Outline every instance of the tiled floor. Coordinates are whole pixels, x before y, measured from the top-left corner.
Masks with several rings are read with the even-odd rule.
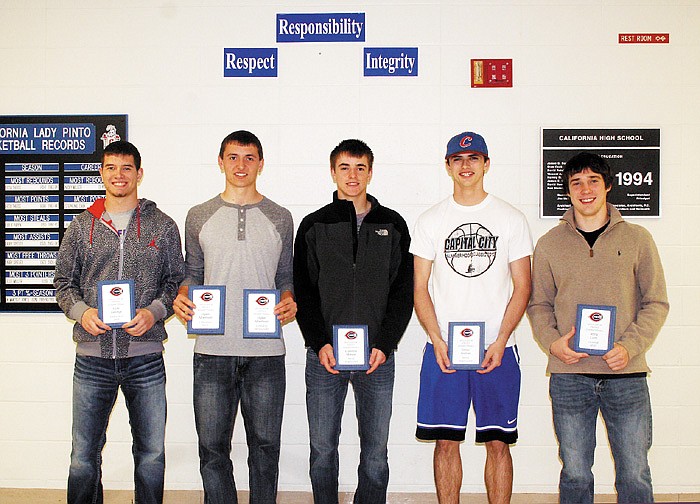
[[[0,504],[65,504],[65,490],[29,489],[0,489]],[[434,495],[426,494],[392,493],[387,500],[387,504],[436,504],[437,500]],[[202,493],[198,491],[171,491],[165,493],[165,504],[203,504]],[[515,494],[512,499],[512,504],[544,504],[557,503],[557,494]],[[280,492],[278,499],[279,504],[313,504],[311,493],[302,492]],[[132,504],[134,494],[130,491],[123,491],[107,490],[105,494],[105,504]],[[700,494],[664,494],[656,496],[656,502],[667,502],[700,503]],[[462,494],[461,502],[471,504],[487,504],[486,494]],[[595,503],[612,503],[616,502],[614,495],[600,495],[595,498]],[[340,504],[352,504],[352,494],[341,494]],[[240,492],[240,504],[248,504],[247,492]]]

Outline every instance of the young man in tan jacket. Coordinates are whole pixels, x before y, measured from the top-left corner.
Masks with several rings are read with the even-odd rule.
[[[563,465],[560,477],[560,502],[593,503],[594,485],[592,469],[596,439],[595,431],[598,412],[602,412],[615,463],[618,502],[654,502],[647,453],[651,445],[651,409],[646,377],[648,370],[645,354],[664,323],[669,307],[663,270],[655,244],[649,232],[641,226],[625,222],[616,208],[607,202],[607,195],[612,187],[613,177],[608,163],[598,155],[583,152],[568,160],[561,177],[573,205],[564,215],[560,224],[539,239],[534,253],[532,297],[527,311],[535,339],[549,355],[550,390],[555,431],[559,442],[559,452]],[[608,307],[590,314],[594,319],[610,315],[614,306],[616,316],[611,323],[613,336],[610,346],[598,351],[577,351],[576,327],[579,304]]]

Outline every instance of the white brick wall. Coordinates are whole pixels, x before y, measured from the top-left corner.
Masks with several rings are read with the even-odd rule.
[[[696,336],[700,325],[700,214],[697,148],[700,131],[700,6],[694,1],[502,1],[374,0],[347,3],[189,0],[103,4],[76,0],[0,0],[0,110],[2,114],[129,114],[129,137],[143,153],[145,175],[139,194],[154,200],[182,226],[188,208],[222,190],[223,180],[216,165],[219,142],[230,131],[242,128],[258,133],[265,148],[266,168],[259,182],[262,192],[291,210],[296,221],[328,200],[333,187],[328,172],[328,154],[340,139],[357,136],[367,141],[376,154],[375,176],[369,190],[385,204],[402,212],[411,227],[420,213],[452,190],[441,164],[445,144],[450,135],[468,128],[484,133],[493,156],[486,189],[516,204],[527,215],[535,240],[556,223],[538,219],[539,137],[541,126],[661,127],[662,218],[642,221],[653,232],[665,264],[672,306],[668,321],[649,355],[656,441],[650,456],[657,492],[699,492],[700,442],[696,421],[700,412],[700,347]],[[60,314],[2,314],[0,321],[0,487],[64,487],[70,449],[72,357],[71,325]],[[513,450],[516,492],[556,492],[559,467],[544,369],[545,358],[523,323],[517,331],[523,362],[521,440]],[[432,491],[432,446],[413,439],[419,360],[425,335],[414,319],[399,349],[390,452],[391,491]],[[191,341],[178,321],[170,321],[166,357],[168,371],[167,488],[200,489],[191,399]],[[304,350],[297,326],[286,327],[288,380],[279,487],[284,490],[308,490],[308,452],[303,379]],[[275,15],[279,12],[344,12],[366,12],[366,44],[275,44]],[[419,46],[419,77],[393,79],[361,77],[363,46]],[[104,483],[107,488],[131,488],[130,432],[121,400],[113,413],[104,460]],[[279,47],[278,79],[223,79],[223,47]],[[470,89],[469,58],[513,58],[513,89]],[[354,489],[359,448],[350,397],[341,440],[341,490]],[[463,492],[481,492],[484,449],[468,441],[461,447],[465,468]],[[612,461],[601,431],[595,469],[598,492],[612,493]],[[670,45],[617,45],[618,32],[670,32]],[[234,440],[235,475],[243,488],[247,484],[245,436],[239,421]]]

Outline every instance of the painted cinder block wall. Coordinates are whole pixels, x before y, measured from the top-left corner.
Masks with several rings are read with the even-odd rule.
[[[693,1],[437,1],[293,2],[197,0],[122,2],[117,6],[82,1],[4,0],[0,2],[0,110],[3,115],[128,113],[130,138],[142,151],[145,176],[139,194],[154,200],[182,226],[188,208],[215,195],[224,185],[215,160],[220,140],[233,129],[251,129],[264,143],[266,167],[258,183],[265,194],[291,210],[297,225],[303,216],[329,201],[333,189],[326,157],[341,138],[362,137],[375,151],[376,163],[370,191],[387,205],[400,211],[412,227],[419,213],[450,193],[451,184],[442,167],[445,143],[452,134],[469,128],[482,132],[489,143],[493,164],[486,180],[487,190],[515,204],[526,214],[535,240],[557,222],[538,218],[541,126],[656,127],[661,129],[661,218],[639,221],[651,230],[664,260],[672,307],[670,317],[649,354],[655,442],[650,457],[657,492],[700,492],[700,434],[695,425],[700,412],[700,347],[696,341],[700,323],[700,204],[697,197],[700,175],[695,146],[700,132],[700,4]],[[72,364],[71,324],[61,314],[0,313],[0,487],[64,487],[70,449]],[[524,321],[517,330],[523,373],[519,442],[513,450],[516,492],[556,492],[559,468],[542,354]],[[432,491],[432,445],[418,443],[413,437],[420,357],[426,337],[414,317],[399,348],[390,449],[391,491]],[[178,320],[171,320],[166,353],[168,376],[167,489],[200,489],[192,407],[192,344]],[[279,487],[283,490],[308,490],[308,439],[304,401],[304,351],[299,330],[295,324],[286,327],[288,383]],[[275,44],[275,15],[281,12],[359,12],[366,12],[366,43]],[[122,400],[113,412],[104,459],[105,487],[120,489],[132,487],[130,432]],[[223,47],[279,47],[279,77],[271,79],[223,79]],[[361,62],[363,46],[419,47],[418,77],[363,78]],[[513,58],[515,86],[508,89],[470,89],[469,58]],[[352,401],[349,397],[341,442],[341,490],[354,489],[358,448]],[[483,447],[473,445],[472,425],[462,448],[465,492],[482,492]],[[594,468],[598,492],[612,492],[612,461],[602,432]],[[669,45],[618,45],[619,32],[670,32]],[[240,423],[236,428],[233,450],[237,481],[247,487],[245,434]]]

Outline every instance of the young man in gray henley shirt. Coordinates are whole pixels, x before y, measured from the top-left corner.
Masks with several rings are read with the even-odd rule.
[[[196,428],[199,440],[200,469],[207,503],[237,503],[237,498],[230,452],[235,419],[240,402],[248,446],[250,504],[276,503],[280,437],[285,391],[285,349],[283,338],[243,339],[243,289],[280,289],[281,295],[274,312],[283,324],[295,318],[296,306],[293,296],[292,264],[293,224],[290,212],[258,193],[256,181],[264,166],[263,151],[259,138],[247,131],[235,131],[221,142],[218,164],[225,177],[225,188],[222,193],[190,210],[187,216],[185,229],[186,275],[174,304],[175,314],[183,321],[191,320],[197,305],[188,298],[188,285],[226,285],[225,330],[224,335],[198,335],[194,351],[194,407]]]

